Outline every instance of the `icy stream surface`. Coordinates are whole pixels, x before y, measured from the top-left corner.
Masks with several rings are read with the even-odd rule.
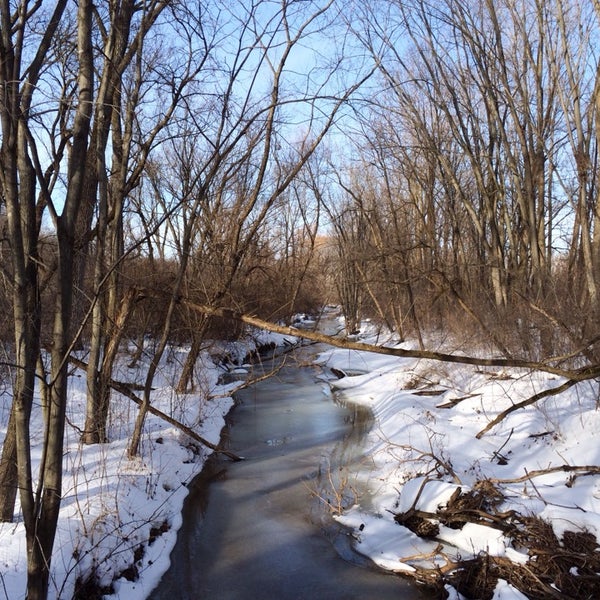
[[[193,485],[184,510],[184,522],[171,558],[171,566],[150,600],[246,600],[352,600],[418,599],[423,597],[414,586],[398,577],[373,569],[351,549],[347,534],[335,527],[324,509],[326,503],[352,502],[354,494],[360,493],[341,464],[362,460],[360,453],[361,430],[368,426],[364,421],[365,414],[335,403],[317,367],[297,365],[299,360],[308,363],[316,351],[314,346],[294,351],[277,375],[237,394],[238,404],[230,415],[230,426],[225,433],[229,449],[247,460],[236,463],[214,455]]]

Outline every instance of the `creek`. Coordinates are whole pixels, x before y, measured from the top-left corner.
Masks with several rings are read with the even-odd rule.
[[[202,472],[191,484],[176,545],[171,555],[171,566],[149,600],[374,600],[423,598],[414,585],[394,575],[377,570],[370,562],[353,550],[351,534],[338,526],[331,517],[329,507],[352,501],[363,492],[354,487],[348,474],[361,459],[360,439],[369,426],[369,413],[335,403],[319,367],[310,364],[319,346],[298,348],[285,359],[286,363],[276,375],[236,393],[236,403],[223,434],[226,448],[246,459],[236,463],[218,454],[211,456]],[[274,367],[270,360],[261,366],[267,370]]]

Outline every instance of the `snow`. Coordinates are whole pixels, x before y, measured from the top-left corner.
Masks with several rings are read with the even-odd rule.
[[[317,359],[323,367],[361,374],[345,377],[332,383],[339,399],[368,406],[374,414],[375,422],[366,442],[364,454],[371,458],[370,465],[362,474],[373,497],[338,516],[337,520],[353,530],[357,550],[384,568],[395,572],[410,571],[413,564],[423,564],[429,555],[429,566],[441,560],[441,553],[434,552],[441,539],[444,557],[468,559],[484,552],[494,556],[505,556],[517,564],[527,563],[528,556],[498,529],[473,523],[456,530],[440,525],[436,540],[421,539],[394,521],[394,515],[413,509],[430,512],[443,508],[457,488],[467,491],[480,480],[495,479],[505,498],[500,510],[515,510],[524,515],[535,515],[551,523],[558,538],[566,531],[588,531],[600,539],[600,476],[558,471],[529,479],[525,475],[555,467],[600,465],[600,419],[598,382],[584,382],[569,390],[512,413],[478,440],[476,435],[502,411],[544,389],[564,383],[555,376],[515,369],[501,370],[361,353],[331,348]],[[505,581],[499,580],[493,599],[516,599],[525,597]],[[374,341],[366,331],[360,341]]]
[[[459,487],[464,493],[486,478],[497,481],[504,497],[500,510],[538,516],[550,522],[559,539],[565,531],[588,531],[600,539],[600,476],[559,470],[528,479],[531,472],[565,466],[600,465],[600,419],[598,382],[586,382],[513,413],[479,439],[475,436],[506,408],[562,381],[554,376],[515,369],[502,370],[354,352],[335,348],[323,352],[316,361],[326,370],[335,368],[350,375],[331,382],[338,400],[369,406],[375,420],[365,442],[363,468],[358,474],[369,494],[335,518],[352,530],[356,549],[386,570],[408,574],[420,565],[441,565],[448,560],[473,557],[483,552],[508,558],[516,564],[526,564],[528,554],[498,529],[471,522],[456,530],[441,524],[436,540],[423,539],[396,522],[393,517],[412,508],[431,513],[446,505]],[[140,600],[147,597],[169,565],[168,556],[175,542],[188,483],[201,469],[210,452],[155,416],[148,415],[140,458],[128,460],[125,453],[137,407],[117,393],[113,395],[108,445],[84,446],[78,442],[85,411],[84,377],[74,377],[69,407],[64,492],[53,561],[50,598],[71,598],[76,579],[95,569],[107,586],[133,564],[136,548],[146,548],[137,562],[138,579],[117,578],[107,600]],[[153,405],[185,423],[213,443],[218,442],[224,419],[232,404],[231,392],[240,381],[222,385],[218,376],[224,371],[207,352],[200,358],[198,390],[192,394],[177,394],[172,390],[187,349],[173,349],[162,366],[152,399]],[[0,597],[19,600],[25,597],[26,552],[23,523],[0,524]],[[257,342],[222,347],[242,376],[249,369],[239,361]],[[504,580],[498,580],[493,600],[518,600],[526,597]],[[144,365],[129,370],[124,364],[114,378],[131,382],[143,380]],[[7,390],[0,399],[0,421],[5,429],[11,398]],[[260,342],[283,344],[283,337],[263,333]],[[449,598],[460,599],[460,594],[447,585]],[[376,341],[367,329],[360,341]],[[39,446],[34,446],[34,458],[39,459]]]

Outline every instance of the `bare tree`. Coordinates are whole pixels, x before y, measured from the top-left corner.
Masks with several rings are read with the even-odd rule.
[[[281,198],[280,206],[270,224],[275,226],[271,236],[271,243],[275,251],[274,263],[275,270],[271,279],[270,288],[277,290],[267,302],[271,301],[272,307],[268,314],[271,321],[281,317],[288,323],[295,312],[313,308],[315,300],[317,305],[321,305],[327,300],[322,291],[315,291],[324,283],[323,278],[313,266],[318,262],[317,238],[322,219],[324,187],[328,184],[324,174],[324,162],[321,157],[313,155],[314,160],[308,161],[298,178],[290,187],[287,194]],[[312,285],[308,283],[309,273],[312,280]]]
[[[358,207],[354,206],[352,202],[342,203],[333,210],[329,208],[330,218],[334,232],[334,250],[336,273],[334,280],[340,305],[345,319],[345,327],[348,334],[355,335],[360,332],[361,323],[365,313],[363,306],[365,298],[365,287],[369,287],[364,276],[368,265],[367,250],[367,223],[365,213]]]
[[[87,372],[87,414],[83,437],[85,443],[105,442],[112,369],[133,296],[129,291],[122,295],[120,271],[126,250],[124,240],[124,214],[129,196],[139,184],[150,153],[160,140],[160,135],[175,113],[192,81],[202,68],[207,57],[205,50],[211,41],[199,36],[205,32],[199,25],[190,32],[196,23],[194,16],[181,7],[173,15],[178,31],[178,51],[146,44],[145,37],[168,3],[162,1],[140,6],[131,1],[120,6],[111,23],[111,29],[103,32],[102,38],[104,62],[92,137],[96,159],[87,183],[89,210],[81,216],[82,239],[87,240],[80,254],[81,267],[91,261],[85,257],[93,253],[92,296],[93,300],[90,339],[90,355]],[[110,167],[106,162],[109,134],[111,153]],[[92,218],[97,205],[97,219]],[[168,74],[163,73],[168,64]]]
[[[128,159],[137,134],[132,117],[137,106],[136,70],[131,65],[141,66],[143,40],[165,7],[173,3],[155,1],[141,5],[128,1],[107,3],[106,9],[82,0],[74,8],[64,0],[58,0],[51,9],[47,3],[26,1],[0,4],[0,83],[3,92],[0,104],[1,136],[0,194],[5,204],[9,242],[12,249],[10,269],[15,281],[13,289],[15,374],[13,407],[0,463],[1,517],[8,521],[14,508],[15,491],[19,489],[27,540],[28,562],[27,598],[41,599],[47,596],[53,544],[61,498],[62,468],[69,357],[86,324],[84,315],[72,309],[85,261],[86,248],[92,238],[92,215],[98,214],[96,284],[109,279],[109,270],[103,270],[103,260],[121,252],[120,225],[124,198],[137,183],[145,158],[153,145],[152,131],[139,144],[140,152],[135,163]],[[36,378],[40,383],[43,407],[44,439],[38,478],[33,478],[30,433]],[[120,331],[127,309],[108,294],[116,331]],[[43,218],[46,237],[55,251],[54,256],[39,253]],[[41,287],[49,282],[53,285],[54,301],[51,306],[41,301]],[[112,157],[109,169],[107,158],[108,139],[112,129]],[[108,358],[114,351],[114,343],[105,347]],[[41,361],[42,339],[48,358]]]
[[[13,247],[14,296],[16,371],[12,419],[16,446],[17,481],[26,531],[28,558],[28,599],[43,599],[47,595],[49,571],[61,495],[63,439],[67,393],[67,358],[72,340],[70,317],[73,292],[73,241],[84,182],[94,83],[92,36],[92,2],[81,0],[76,13],[78,62],[77,71],[77,101],[70,134],[70,150],[62,211],[55,203],[47,172],[42,171],[40,154],[33,133],[34,95],[44,71],[46,54],[50,49],[66,9],[66,2],[59,0],[52,13],[43,15],[48,27],[38,36],[35,27],[41,2],[30,11],[27,2],[21,3],[18,11],[12,12],[8,2],[0,6],[2,43],[1,52],[3,101],[0,106],[2,129],[2,166],[0,170],[1,191],[6,204],[10,240]],[[32,476],[29,426],[40,345],[41,313],[38,279],[38,242],[41,224],[41,206],[48,206],[56,228],[56,241],[60,259],[57,271],[56,301],[52,331],[51,363],[43,454],[36,486]],[[2,464],[12,465],[11,445],[5,444]],[[30,36],[37,40],[33,52],[25,52],[25,41],[29,50]],[[40,192],[40,204],[36,203],[38,185]],[[10,425],[7,440],[14,433]],[[2,511],[5,516],[9,510],[6,505]],[[58,165],[51,165],[51,174]],[[25,57],[32,59],[25,65]]]
[[[571,201],[573,223],[568,260],[569,273],[575,287],[579,303],[584,306],[591,322],[597,321],[600,268],[599,261],[600,239],[597,234],[599,214],[597,195],[598,185],[598,95],[600,91],[600,74],[597,52],[593,40],[597,34],[600,12],[596,4],[595,18],[591,7],[561,0],[557,0],[554,7],[555,26],[545,34],[551,42],[552,73],[557,83],[557,93],[560,103],[564,131],[568,143],[562,160],[566,160],[572,175],[561,173],[559,184]]]
[[[179,240],[179,271],[167,313],[170,321],[181,288],[197,289],[211,305],[218,306],[229,296],[238,278],[243,275],[247,261],[270,214],[287,192],[325,137],[348,98],[370,74],[369,70],[353,76],[351,82],[340,87],[333,87],[333,73],[343,74],[344,58],[333,64],[319,65],[318,60],[308,76],[300,76],[293,66],[296,56],[313,37],[319,38],[326,27],[334,23],[340,11],[334,3],[292,2],[283,4],[276,9],[260,2],[250,7],[239,7],[229,13],[221,7],[215,20],[228,34],[227,41],[213,59],[214,87],[218,92],[218,99],[201,97],[189,105],[181,130],[174,136],[189,140],[171,151],[168,158],[175,172],[180,174],[174,186],[171,181],[165,198],[180,198],[182,206],[191,207],[185,220],[174,212],[171,223],[173,241]],[[192,344],[177,389],[188,390],[207,322],[202,320],[192,338]],[[129,450],[131,455],[137,454],[145,415],[149,406],[153,373],[150,371],[135,433]],[[154,371],[163,353],[170,334],[171,322],[165,321],[160,343],[151,360]],[[212,278],[205,277],[206,265],[215,265]]]
[[[527,0],[475,3],[466,1],[434,3],[419,0],[404,3],[386,2],[365,3],[353,30],[373,56],[381,72],[381,88],[373,95],[370,111],[363,111],[367,152],[393,197],[394,212],[409,215],[408,205],[414,208],[407,234],[418,233],[419,249],[400,253],[407,261],[409,281],[426,276],[436,297],[455,301],[485,330],[504,353],[508,350],[507,343],[491,332],[489,315],[520,315],[515,321],[522,345],[527,351],[548,354],[557,340],[553,337],[559,328],[568,342],[580,347],[592,332],[576,322],[575,313],[586,323],[596,320],[585,307],[595,306],[595,201],[589,195],[595,188],[595,113],[598,21],[591,7],[564,0],[552,3]],[[555,268],[563,263],[555,248],[561,235],[570,249],[570,276],[578,283],[560,298]],[[565,221],[574,225],[570,237],[561,226]],[[360,187],[353,186],[352,194],[364,194]],[[533,334],[542,344],[529,344]]]

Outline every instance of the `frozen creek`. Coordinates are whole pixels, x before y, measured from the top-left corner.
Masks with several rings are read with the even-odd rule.
[[[344,499],[329,486],[333,480],[337,488],[346,477],[345,467],[360,459],[360,437],[366,426],[364,413],[335,404],[317,367],[298,365],[298,361],[307,363],[318,349],[313,346],[296,350],[277,375],[238,393],[236,406],[230,415],[228,428],[223,432],[229,450],[247,459],[241,462],[232,462],[224,457],[212,456],[203,472],[192,484],[184,511],[184,522],[171,557],[171,566],[149,600],[343,600],[375,600],[424,598],[414,586],[398,577],[379,571],[352,550],[348,534],[335,525],[328,515],[327,502],[336,505]],[[351,497],[360,492],[349,483],[345,488],[345,495]]]

